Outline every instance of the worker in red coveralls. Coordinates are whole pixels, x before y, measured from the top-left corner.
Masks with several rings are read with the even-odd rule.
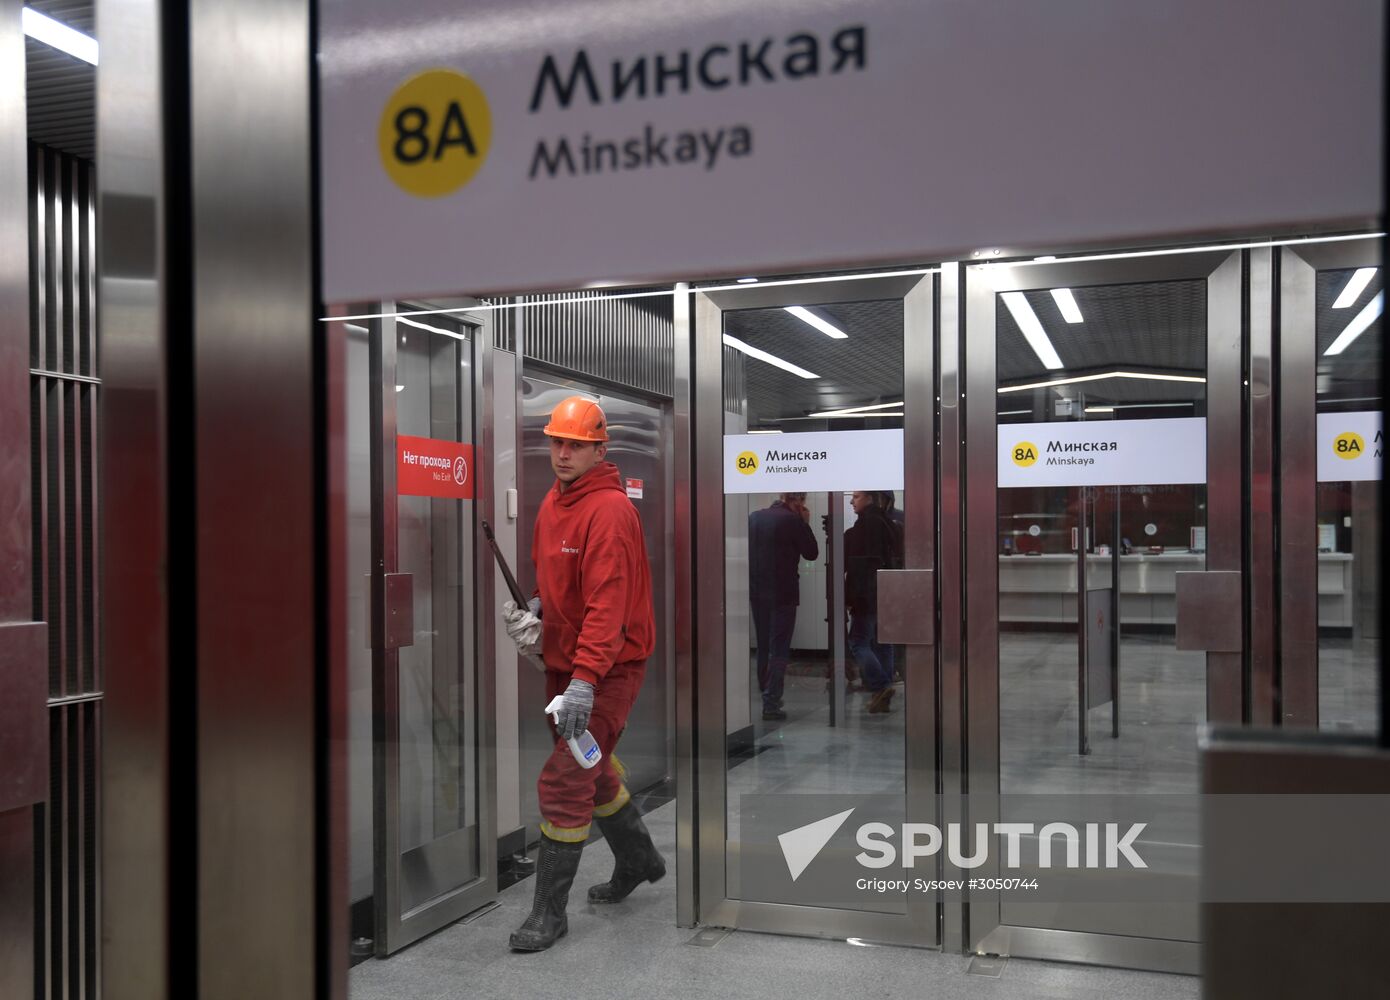
[[[546,950],[567,932],[566,904],[592,820],[597,820],[616,862],[611,881],[589,889],[590,903],[617,903],[643,882],[663,877],[666,867],[614,765],[613,753],[645,676],[646,660],[654,649],[654,619],[647,553],[637,511],[627,496],[616,466],[605,460],[608,439],[606,415],[595,401],[574,395],[557,404],[543,433],[550,437],[551,463],[558,481],[544,498],[535,526],[532,551],[538,589],[528,608],[505,607],[506,629],[524,652],[540,633],[548,700],[564,696],[553,724],[557,739],[538,781],[542,833],[532,912],[510,939],[511,948],[526,951]],[[576,761],[566,742],[588,729],[603,753],[599,765],[586,769]]]

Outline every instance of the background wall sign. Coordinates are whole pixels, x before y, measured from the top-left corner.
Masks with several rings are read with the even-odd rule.
[[[1317,419],[1317,465],[1319,482],[1355,481],[1378,480],[1382,478],[1383,430],[1381,411],[1363,411],[1339,413],[1319,413]]]
[[[474,456],[472,444],[429,438],[397,435],[397,494],[457,499],[473,499]]]
[[[998,429],[998,483],[999,487],[1187,484],[1207,482],[1205,418],[1177,418],[1171,419],[1001,424]]]
[[[903,430],[886,429],[766,435],[728,435],[724,437],[725,494],[874,490],[899,490],[903,488]]]
[[[1373,223],[1380,206],[1382,4],[1364,0],[1270,3],[1266,0],[1048,0],[819,0],[705,0],[701,2],[456,0],[320,0],[324,289],[330,303],[421,294],[570,288],[593,281],[663,280],[861,263],[946,259],[1006,240],[1009,251],[1046,251],[1204,233],[1237,235]],[[1300,143],[1286,142],[1289,121],[1300,122]]]

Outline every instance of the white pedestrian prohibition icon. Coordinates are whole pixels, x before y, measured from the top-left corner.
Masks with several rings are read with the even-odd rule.
[[[461,486],[466,483],[468,470],[465,460],[461,455],[454,460],[453,471],[454,479],[457,485]]]

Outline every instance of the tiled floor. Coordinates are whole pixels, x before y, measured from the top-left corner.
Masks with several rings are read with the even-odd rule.
[[[585,898],[588,885],[607,879],[612,858],[604,843],[587,848],[569,908],[570,934],[549,951],[537,954],[511,953],[506,938],[529,911],[533,884],[528,879],[501,893],[501,907],[471,922],[453,925],[386,960],[371,960],[351,970],[350,1000],[488,1000],[492,998],[676,998],[680,1000],[739,998],[815,1000],[872,997],[930,998],[937,1000],[1161,1000],[1199,997],[1199,983],[1193,978],[1017,960],[1009,961],[998,979],[966,974],[967,959],[930,950],[852,946],[847,943],[738,932],[728,935],[712,948],[688,945],[696,931],[675,926],[675,878],[638,889],[625,903],[608,907],[590,906]],[[674,853],[674,803],[668,803],[649,814],[647,823],[669,863]]]
[[[570,907],[570,935],[551,951],[537,955],[512,954],[506,939],[529,909],[532,886],[528,879],[502,892],[500,908],[470,923],[454,925],[386,961],[369,961],[352,971],[353,1000],[496,997],[795,997],[799,1000],[869,996],[953,998],[1147,998],[1199,996],[1200,983],[1190,978],[1011,959],[998,979],[966,975],[966,958],[929,951],[737,932],[709,948],[688,945],[696,931],[675,927],[675,877],[642,889],[616,907],[592,907],[585,900],[587,886],[606,879],[612,859],[606,846],[599,842],[587,848]],[[1018,793],[1187,793],[1197,789],[1197,736],[1205,714],[1205,663],[1202,654],[1177,652],[1170,637],[1126,636],[1121,659],[1121,734],[1111,738],[1109,708],[1092,709],[1092,754],[1077,754],[1076,657],[1074,637],[1044,633],[1004,633],[1000,653],[1000,789]],[[738,795],[753,792],[902,792],[905,730],[901,696],[887,715],[867,715],[861,694],[850,695],[848,725],[834,730],[825,724],[827,700],[824,677],[804,674],[787,677],[787,722],[757,725],[756,752],[744,755],[728,774],[728,838],[737,845],[739,829]],[[1347,644],[1329,643],[1324,650],[1324,689],[1347,717],[1364,696],[1364,657]],[[674,856],[674,803],[654,808],[648,822],[669,863]],[[1168,831],[1173,848],[1196,842],[1196,815],[1174,817],[1179,829]],[[1195,913],[1180,913],[1167,922],[1181,933]],[[730,894],[737,897],[737,864],[729,864]],[[1067,927],[1067,916],[1053,911],[1051,926]]]

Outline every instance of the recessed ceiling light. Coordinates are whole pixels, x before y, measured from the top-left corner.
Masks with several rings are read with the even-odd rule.
[[[782,369],[805,379],[816,379],[820,376],[769,353],[751,346],[725,333],[722,338],[724,344],[750,357]]]
[[[744,278],[735,279],[738,284],[749,284],[758,282],[760,280],[755,277],[744,277]]]
[[[832,339],[847,339],[848,335],[832,324],[801,306],[784,307],[785,311],[796,317]]]
[[[1348,280],[1331,307],[1335,309],[1348,308],[1354,304],[1376,273],[1376,267],[1367,267],[1357,269]]]
[[[28,36],[95,66],[98,62],[99,45],[96,39],[29,7],[23,7],[21,15],[23,32]]]
[[[1059,369],[1064,366],[1031,306],[1022,292],[1004,292],[1001,296],[1028,343],[1045,367],[1049,369]]]
[[[1372,298],[1335,339],[1324,352],[1325,357],[1340,354],[1373,323],[1378,319],[1383,310],[1384,291]]]
[[[1051,289],[1051,294],[1065,320],[1070,324],[1078,324],[1084,321],[1070,288]]]
[[[1113,413],[1115,408],[1114,406],[1089,406],[1085,408],[1084,412],[1089,413]]]

